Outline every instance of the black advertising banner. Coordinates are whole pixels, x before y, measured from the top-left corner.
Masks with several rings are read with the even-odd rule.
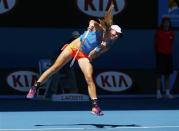
[[[154,70],[150,69],[95,69],[94,72],[94,82],[96,83],[98,95],[103,96],[103,95],[110,96],[132,96],[130,95],[137,96],[146,96],[151,95],[155,96],[156,92],[156,75]],[[170,85],[171,93],[175,95],[179,93],[179,89],[177,88],[179,83],[178,82],[177,71],[175,71],[170,77]],[[78,75],[77,80],[78,78],[78,87],[80,87],[81,91],[81,92],[86,93],[86,83],[83,77],[83,75]],[[162,92],[164,92],[163,81],[162,82]],[[77,74],[78,74],[82,73],[79,70]]]
[[[114,22],[126,28],[154,28],[157,24],[157,0],[0,0],[0,27],[6,26],[5,27],[9,26],[18,27],[50,27],[79,28],[83,28],[87,26],[90,19],[97,19],[102,17],[107,9],[108,9],[110,4],[114,2],[114,9],[113,13],[114,17]]]
[[[128,97],[132,96],[139,97],[155,96],[156,92],[156,78],[154,70],[150,69],[94,69],[94,74],[93,78],[97,88],[97,95],[105,97]],[[69,70],[69,67],[65,69],[58,72],[51,77],[45,84],[44,88],[40,88],[37,94],[38,97],[42,97],[51,98],[56,101],[60,99],[64,101],[69,100],[77,100],[84,101],[88,100],[88,93],[87,84],[80,69],[76,70],[73,69]],[[5,95],[8,98],[14,98],[18,96],[24,98],[28,91],[30,87],[32,87],[35,81],[39,78],[39,74],[36,68],[14,68],[10,69],[0,69],[0,98],[4,98]],[[179,94],[179,89],[177,88],[179,85],[177,74],[179,73],[177,69],[170,77],[170,85],[171,93],[175,95]],[[162,85],[162,93],[164,93],[164,88]]]
[[[0,69],[1,86],[0,89],[0,96],[7,95],[14,96],[19,95],[26,95],[29,88],[33,86],[33,85],[37,79],[39,75],[37,71],[37,69],[33,68],[6,68],[4,69]]]

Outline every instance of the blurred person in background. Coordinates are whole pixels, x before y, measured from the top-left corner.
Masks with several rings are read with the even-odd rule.
[[[170,94],[170,77],[169,77],[172,72],[173,74],[173,58],[172,54],[173,50],[173,44],[175,35],[173,29],[172,30],[172,25],[169,17],[168,16],[164,16],[161,21],[161,23],[155,34],[155,41],[154,45],[155,49],[156,65],[157,81],[156,80],[157,92],[157,96],[155,96],[159,99],[162,98],[161,89],[162,85],[161,80],[162,76],[164,76],[164,80],[165,94],[166,98],[174,98],[173,95]]]
[[[73,40],[77,39],[80,35],[81,34],[77,31],[73,31],[71,37],[67,42],[67,43],[71,43]]]
[[[75,71],[73,67],[71,68],[68,67],[71,66],[67,63],[59,72],[64,73],[62,74],[66,74],[66,80],[62,83],[60,84],[64,86],[62,87],[61,87],[63,91],[63,93],[78,93],[78,91],[75,75]],[[71,42],[79,37],[80,37],[80,35],[79,31],[76,31],[76,30],[72,32],[71,37],[70,39],[65,42],[68,44],[72,43]],[[56,59],[58,57],[57,55]],[[62,49],[61,51],[63,51]]]
[[[77,82],[76,83],[75,71],[73,67],[71,68],[69,68],[69,64],[67,63],[63,68],[53,75],[51,81],[50,79],[50,84],[47,86],[49,87],[47,92],[46,94],[46,98],[51,98],[53,94],[58,94],[63,93],[61,94],[72,93],[78,93]],[[77,39],[80,35],[79,31],[76,31],[76,30],[72,32],[70,38],[64,43],[69,44],[74,40]],[[55,52],[53,58],[53,60],[51,61],[55,62],[57,57],[58,57],[59,53],[59,47]],[[60,49],[62,48],[61,46]]]
[[[169,8],[168,12],[174,14],[179,14],[179,0],[168,0],[168,4]]]

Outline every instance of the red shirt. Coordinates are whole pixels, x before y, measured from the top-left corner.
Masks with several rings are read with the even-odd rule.
[[[172,49],[174,37],[174,32],[172,31],[168,31],[158,30],[155,35],[155,47],[156,53],[169,54],[173,53],[172,52]]]

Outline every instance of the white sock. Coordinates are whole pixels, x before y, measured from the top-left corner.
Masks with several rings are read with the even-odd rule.
[[[161,95],[161,93],[159,89],[157,91],[157,95]]]

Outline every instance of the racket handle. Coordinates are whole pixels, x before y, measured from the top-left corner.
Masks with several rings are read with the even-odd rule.
[[[78,49],[70,64],[70,69],[74,64],[75,60],[78,54],[80,49]]]
[[[70,69],[72,67],[75,61],[75,58],[73,58],[70,64]]]

